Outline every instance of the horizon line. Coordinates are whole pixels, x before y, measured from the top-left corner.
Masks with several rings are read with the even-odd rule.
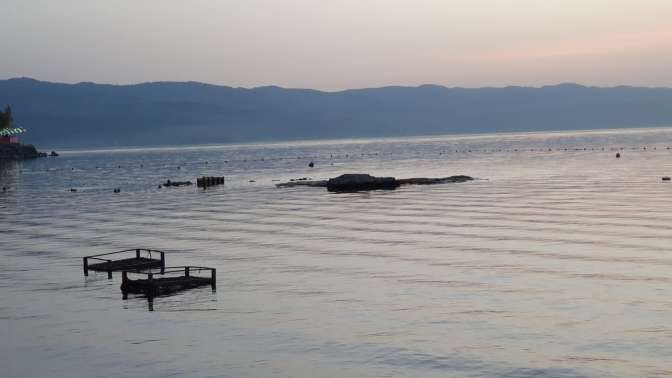
[[[589,89],[615,89],[620,88],[643,89],[672,89],[672,87],[666,86],[651,86],[622,84],[609,86],[588,85],[574,82],[563,82],[538,86],[515,85],[497,86],[480,86],[476,87],[454,86],[449,86],[441,84],[426,83],[414,85],[405,85],[393,84],[369,87],[363,87],[334,90],[328,90],[311,88],[293,87],[285,87],[277,85],[265,85],[250,87],[238,86],[236,87],[224,84],[216,84],[192,80],[180,81],[166,80],[152,81],[148,81],[133,83],[109,83],[88,81],[70,82],[43,80],[25,76],[20,77],[12,77],[4,79],[0,79],[0,81],[30,81],[49,84],[75,86],[91,85],[121,87],[128,87],[157,84],[191,84],[222,88],[249,90],[270,89],[295,90],[298,91],[311,91],[325,93],[339,93],[353,91],[373,90],[391,88],[399,88],[416,89],[426,87],[433,87],[445,89],[480,90],[478,89],[540,89],[556,87],[577,87]]]

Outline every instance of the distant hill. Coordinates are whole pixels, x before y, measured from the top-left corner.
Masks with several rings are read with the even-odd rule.
[[[60,84],[21,78],[0,81],[0,105],[11,104],[16,123],[28,129],[27,141],[47,147],[119,146],[216,143],[327,138],[430,135],[434,134],[668,126],[672,126],[672,89],[628,87],[601,88],[567,84],[537,88],[519,87],[466,89],[427,85],[416,87],[388,87],[331,92],[273,87],[263,87],[251,89],[226,87],[193,82],[161,82],[132,85],[107,85],[90,83]]]

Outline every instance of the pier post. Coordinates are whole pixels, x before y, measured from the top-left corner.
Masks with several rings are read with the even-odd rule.
[[[211,269],[211,287],[214,292],[216,289],[216,269],[212,268],[214,269]]]
[[[161,269],[161,274],[163,274],[165,269],[165,253],[162,251],[160,251]]]
[[[153,273],[148,273],[148,289],[146,295],[147,293],[148,298],[153,298],[155,295],[156,294],[155,285],[153,281]]]
[[[190,267],[188,266],[187,265],[184,269],[184,271],[185,277],[189,277],[190,275]]]
[[[84,276],[88,276],[88,259],[87,257],[83,257],[83,266]]]
[[[140,259],[140,249],[136,249],[136,259]]]
[[[129,297],[128,296],[126,289],[126,284],[128,279],[127,275],[127,271],[123,271],[122,274],[122,286],[121,284],[122,292],[122,299],[125,300]]]

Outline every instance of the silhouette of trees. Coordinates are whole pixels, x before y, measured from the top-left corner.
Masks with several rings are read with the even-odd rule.
[[[13,120],[11,107],[8,104],[5,108],[4,112],[0,111],[0,128],[8,128],[12,126]]]

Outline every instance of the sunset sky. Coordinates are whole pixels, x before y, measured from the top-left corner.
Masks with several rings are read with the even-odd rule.
[[[192,80],[224,85],[249,87],[273,85],[331,90],[392,85],[416,85],[425,83],[471,87],[517,85],[540,85],[568,82],[605,86],[619,85],[672,86],[672,1],[664,0],[234,0],[4,0],[1,7],[0,44],[4,52],[0,61],[0,78],[24,76],[45,80],[68,82],[90,81],[112,83],[132,83],[163,80],[182,81]]]

